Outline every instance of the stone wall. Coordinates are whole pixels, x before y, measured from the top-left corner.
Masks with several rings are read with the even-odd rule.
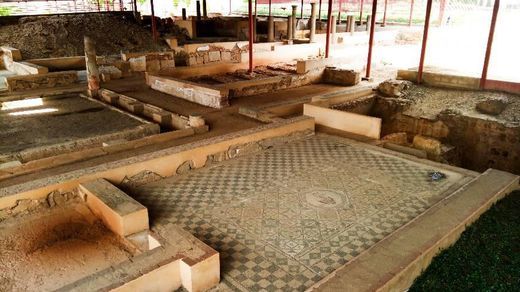
[[[240,48],[236,46],[232,49],[226,49],[221,47],[211,46],[201,49],[199,49],[195,52],[189,53],[186,57],[186,62],[187,66],[192,66],[201,65],[220,62],[224,63],[229,62],[240,62],[240,56],[245,50]]]
[[[64,71],[62,72],[54,72],[45,74],[33,75],[17,76],[7,77],[6,80],[8,90],[12,92],[17,91],[29,90],[33,89],[50,88],[68,85],[78,82],[78,76],[76,71]]]

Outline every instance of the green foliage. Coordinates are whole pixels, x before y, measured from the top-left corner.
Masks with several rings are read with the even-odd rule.
[[[190,6],[192,1],[190,0],[171,0],[173,1],[173,5],[176,9],[179,5],[182,5],[182,8],[186,8]]]
[[[8,16],[12,14],[13,10],[13,8],[9,7],[0,7],[0,16]]]
[[[518,291],[520,284],[520,191],[516,191],[495,205],[463,233],[461,237],[454,245],[435,257],[428,269],[417,279],[409,291]]]

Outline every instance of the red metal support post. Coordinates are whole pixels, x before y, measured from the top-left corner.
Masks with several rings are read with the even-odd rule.
[[[446,6],[446,4],[447,0],[440,0],[439,14],[438,17],[438,25],[441,26],[443,25],[445,12]]]
[[[319,4],[318,15],[318,21],[321,21],[321,16],[322,4],[322,0],[319,0]]]
[[[369,38],[367,63],[366,72],[366,79],[370,78],[371,67],[372,57],[373,44],[374,38],[375,26],[375,22],[377,10],[377,0],[373,0],[372,7],[372,14],[371,21],[370,34]]]
[[[485,88],[487,80],[487,76],[489,64],[492,48],[494,37],[495,30],[498,14],[500,7],[500,0],[495,0],[493,11],[490,28],[488,39],[487,47],[485,57],[482,73],[480,83],[480,88],[483,89]]]
[[[431,12],[432,8],[432,4],[433,0],[428,0],[427,3],[425,21],[423,36],[421,53],[419,67],[418,66],[417,83],[421,85],[424,66],[424,64],[426,49],[428,36],[430,21]]]
[[[332,23],[332,0],[329,0],[328,3],[327,25],[326,38],[326,43],[325,58],[328,58],[329,56],[330,44],[330,38]]]
[[[387,12],[388,0],[385,0],[384,5],[384,9],[383,20],[382,25],[383,27],[387,25],[386,24]]]
[[[252,1],[254,0],[249,0],[248,2],[248,6],[249,26],[249,72],[252,73],[253,71],[253,39],[254,35],[253,28],[254,27],[253,22],[253,18],[252,11],[253,7],[252,6]]]
[[[360,25],[362,25],[363,21],[363,10],[364,0],[360,0]]]
[[[342,4],[342,0],[339,0],[338,15],[338,24],[341,24],[341,20]]]
[[[411,0],[410,12],[409,21],[409,26],[413,25],[412,24],[413,16],[414,3],[414,0]]]
[[[154,4],[153,0],[150,0],[151,10],[151,18],[152,24],[151,22],[152,28],[152,33],[154,40],[155,41],[159,40],[158,39],[156,23],[154,8]]]
[[[269,16],[272,16],[272,0],[269,0]]]

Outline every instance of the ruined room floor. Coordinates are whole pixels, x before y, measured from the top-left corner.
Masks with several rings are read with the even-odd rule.
[[[442,112],[448,110],[460,113],[461,115],[496,121],[504,123],[513,123],[520,124],[520,96],[513,94],[500,92],[473,90],[451,89],[447,89],[425,86],[411,85],[411,87],[406,93],[405,97],[414,101],[410,108],[405,111],[404,114],[416,117],[431,119],[435,119]],[[505,110],[498,116],[492,116],[479,113],[475,108],[477,103],[488,98],[507,98],[509,104]]]
[[[118,111],[112,109],[100,103],[83,98],[76,94],[66,94],[52,97],[41,98],[38,103],[25,106],[23,102],[19,105],[12,105],[12,101],[3,103],[0,112],[0,155],[10,155],[27,149],[52,145],[109,134],[136,128],[144,124],[145,122]],[[38,101],[37,96],[31,100]],[[8,108],[12,106],[16,108]]]
[[[303,140],[177,176],[132,188],[130,194],[149,209],[153,226],[162,226],[169,223],[178,224],[218,251],[221,257],[222,289],[228,288],[253,291],[264,290],[305,290],[329,274],[457,189],[474,177],[471,173],[422,161],[413,161],[370,146],[342,138],[320,134]],[[429,178],[429,172],[434,170],[446,173],[447,179],[433,182]]]

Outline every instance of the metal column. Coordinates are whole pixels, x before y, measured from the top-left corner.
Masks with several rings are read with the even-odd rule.
[[[154,40],[155,41],[159,40],[158,39],[156,23],[155,15],[154,10],[154,4],[153,0],[150,0],[151,9],[152,25],[152,32]]]
[[[411,0],[410,14],[409,19],[409,26],[413,25],[412,24],[413,14],[414,4],[414,0]]]
[[[368,52],[367,62],[366,73],[366,79],[370,78],[371,66],[372,56],[373,44],[375,28],[375,24],[377,9],[377,0],[373,0],[372,7],[371,23],[370,32],[369,42],[368,47],[369,45]]]
[[[319,0],[319,4],[318,15],[318,19],[321,23],[321,16],[322,4],[322,0]],[[321,27],[320,28],[321,30]]]
[[[249,72],[252,73],[253,71],[253,39],[254,35],[253,28],[253,21],[252,8],[253,10],[252,4],[252,0],[248,0],[248,6],[249,26]]]
[[[363,19],[363,10],[364,0],[360,0],[360,25],[362,25]]]
[[[384,5],[384,12],[382,25],[383,27],[387,25],[386,24],[387,12],[388,0],[385,0]]]
[[[486,83],[489,64],[493,41],[494,39],[494,35],[496,24],[497,19],[500,6],[500,0],[495,0],[492,17],[489,34],[486,52],[483,68],[480,83],[480,87],[481,89],[485,88]]]
[[[327,23],[326,41],[326,45],[325,58],[328,58],[329,56],[330,44],[330,37],[332,22],[332,0],[329,0],[328,3]]]
[[[424,64],[425,56],[427,43],[429,28],[432,5],[433,0],[428,0],[427,4],[425,22],[423,36],[421,53],[420,60],[417,77],[417,82],[419,85],[422,81],[422,79]]]

